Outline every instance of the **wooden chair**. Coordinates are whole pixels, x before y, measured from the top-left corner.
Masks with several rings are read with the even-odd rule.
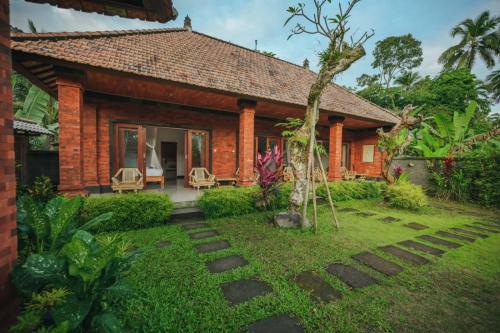
[[[342,176],[343,180],[352,180],[356,179],[356,172],[354,171],[350,171],[348,170],[344,167],[342,167],[341,172],[342,172]]]
[[[206,187],[210,188],[216,184],[216,181],[215,176],[210,174],[206,168],[192,168],[191,172],[189,174],[189,185],[190,185],[198,190],[202,187],[206,186]]]
[[[112,190],[121,193],[123,191],[132,190],[135,192],[144,188],[143,177],[142,173],[136,168],[121,168],[112,178]]]

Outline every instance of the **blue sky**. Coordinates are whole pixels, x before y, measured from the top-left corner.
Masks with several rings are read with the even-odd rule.
[[[313,69],[317,68],[317,53],[325,48],[325,42],[319,37],[308,35],[287,39],[291,27],[284,27],[283,24],[287,17],[286,8],[291,5],[296,5],[297,1],[273,0],[173,0],[179,15],[175,21],[162,24],[85,13],[43,5],[28,3],[23,0],[11,0],[11,24],[27,31],[27,19],[31,18],[39,29],[45,31],[84,31],[178,27],[182,26],[184,17],[188,14],[192,20],[193,30],[201,32],[253,49],[258,39],[258,50],[272,51],[280,58],[300,65],[305,57],[309,59]],[[356,86],[356,78],[364,73],[374,72],[370,65],[373,60],[372,53],[375,42],[389,36],[411,33],[422,42],[424,61],[418,70],[421,75],[433,75],[439,72],[441,67],[437,62],[439,55],[455,41],[448,35],[452,27],[466,18],[475,17],[484,10],[488,10],[495,15],[500,15],[500,0],[362,0],[353,12],[350,25],[357,34],[373,29],[376,33],[366,44],[367,55],[356,63],[346,72],[336,78],[336,82],[348,86]],[[489,72],[479,61],[472,71],[482,80]],[[306,3],[306,8],[311,6],[311,0],[300,0]],[[500,113],[500,105],[496,105],[493,110]]]

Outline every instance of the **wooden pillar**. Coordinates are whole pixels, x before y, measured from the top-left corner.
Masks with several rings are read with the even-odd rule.
[[[253,184],[255,179],[254,174],[254,122],[256,103],[255,101],[247,100],[239,100],[238,105],[240,110],[239,123],[239,164],[238,185],[243,186],[249,186]]]
[[[9,11],[9,0],[0,0],[0,331],[7,331],[7,327],[15,317],[15,306],[13,306],[13,288],[9,282],[9,276],[17,255],[16,198],[15,157],[13,126],[12,93],[11,84],[11,66]]]
[[[342,139],[343,125],[344,117],[333,116],[328,117],[330,125],[329,130],[329,142],[328,179],[332,181],[342,180],[341,168],[342,150]]]
[[[61,76],[57,81],[58,89],[59,113],[59,155],[60,179],[59,190],[64,193],[69,195],[73,195],[85,193],[83,182],[83,98],[83,86],[77,78]]]

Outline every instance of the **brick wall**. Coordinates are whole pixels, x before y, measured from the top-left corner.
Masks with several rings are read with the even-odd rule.
[[[9,300],[12,300],[12,289],[9,283],[9,275],[11,271],[13,263],[17,255],[16,219],[15,221],[16,208],[15,204],[16,188],[14,163],[15,159],[14,146],[13,126],[12,95],[10,79],[11,69],[10,42],[9,11],[9,0],[0,0],[0,181],[0,298],[0,332],[3,328],[2,323],[6,323],[8,319],[5,317],[12,308],[4,309],[4,306],[10,304]]]
[[[254,152],[255,138],[254,134],[255,126],[254,124],[256,103],[251,101],[240,101],[239,104],[240,108],[239,123],[239,166],[238,185],[247,186],[253,184],[255,178],[254,175]]]
[[[378,136],[375,131],[373,130],[357,131],[352,131],[344,134],[344,141],[351,141],[351,169],[359,173],[366,174],[372,177],[377,177],[381,176],[382,164],[382,154],[377,150]],[[363,153],[362,150],[364,145],[371,145],[371,144],[375,145],[374,154],[374,160],[372,163],[362,162]]]
[[[329,151],[328,176],[329,180],[342,180],[341,167],[342,148],[343,136],[343,125],[341,121],[335,121],[330,124],[329,139]]]

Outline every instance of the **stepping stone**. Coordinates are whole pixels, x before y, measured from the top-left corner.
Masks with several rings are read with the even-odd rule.
[[[189,235],[191,239],[200,239],[212,237],[217,236],[220,234],[215,230],[208,230],[210,231],[206,231],[190,233]]]
[[[216,251],[228,248],[231,246],[227,240],[219,240],[217,241],[210,242],[206,243],[198,244],[195,247],[199,253],[204,253]]]
[[[487,228],[474,225],[469,225],[467,224],[463,226],[470,228],[480,231],[494,233],[499,233],[500,231],[496,230],[490,229]]]
[[[363,263],[376,270],[384,274],[389,276],[393,276],[403,271],[403,268],[395,263],[392,262],[369,252],[362,252],[358,254],[351,257],[352,258]]]
[[[287,315],[278,315],[256,321],[248,326],[249,333],[301,333],[305,330],[302,328],[297,320]]]
[[[392,223],[393,222],[401,221],[401,219],[389,216],[381,218],[377,219],[384,222]]]
[[[440,256],[445,253],[445,251],[417,242],[416,242],[412,240],[405,240],[397,243],[406,247],[412,248],[419,251],[429,254],[437,256]]]
[[[243,257],[239,255],[233,255],[221,258],[211,261],[207,262],[206,265],[208,269],[211,273],[219,273],[234,269],[240,267],[248,265],[248,261]]]
[[[255,297],[264,295],[270,293],[272,290],[270,286],[266,283],[259,281],[255,279],[250,279],[246,280],[241,280],[229,282],[221,284],[221,288],[225,298],[228,300],[231,305],[236,305],[242,303]]]
[[[294,280],[297,285],[308,292],[318,300],[326,303],[334,301],[342,298],[342,294],[325,281],[320,277],[314,273],[310,271],[305,271],[296,276]]]
[[[368,212],[359,212],[355,213],[356,215],[364,217],[370,217],[376,215],[376,214]]]
[[[492,224],[481,222],[474,222],[474,224],[475,224],[486,227],[486,228],[490,228],[495,229],[495,230],[500,229],[500,225]]]
[[[469,242],[474,242],[475,240],[476,239],[464,236],[451,233],[444,231],[437,231],[436,234],[443,237],[454,239],[456,239]]]
[[[391,254],[408,262],[410,262],[416,264],[421,265],[425,264],[429,262],[429,260],[419,255],[413,253],[392,245],[391,245],[380,247],[378,248],[385,252]]]
[[[332,275],[336,276],[338,278],[348,285],[353,288],[362,288],[377,283],[377,280],[373,278],[369,275],[356,269],[356,268],[342,264],[334,263],[327,266],[326,271]]]
[[[201,228],[206,228],[210,227],[207,223],[199,222],[197,223],[188,223],[182,224],[182,229],[185,230],[189,230]]]
[[[167,240],[159,240],[156,244],[157,248],[163,248],[167,247],[171,245],[171,242]]]
[[[453,242],[452,242],[438,238],[435,237],[430,235],[422,235],[416,237],[427,241],[434,244],[446,247],[451,249],[455,249],[460,247],[463,245]]]
[[[487,235],[483,234],[467,230],[466,230],[459,228],[450,228],[450,230],[460,233],[475,237],[486,238],[489,236]]]
[[[356,212],[360,211],[358,209],[346,207],[347,208],[341,208],[337,210],[340,212],[345,212],[347,213],[352,212]]]
[[[423,230],[429,228],[426,226],[418,223],[412,222],[404,225],[403,226],[416,230]]]

